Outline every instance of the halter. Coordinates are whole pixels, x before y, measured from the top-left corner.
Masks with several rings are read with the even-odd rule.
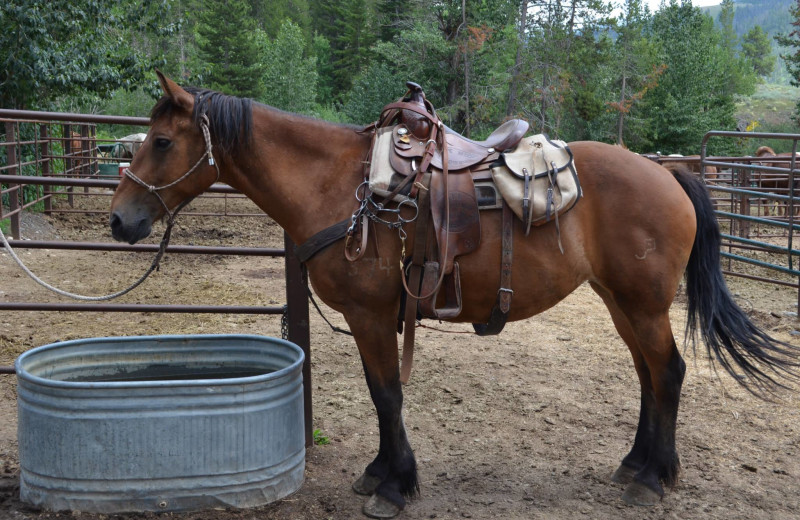
[[[128,178],[146,189],[150,193],[155,195],[165,210],[167,217],[168,226],[172,226],[173,222],[179,211],[189,203],[191,199],[182,202],[176,207],[174,211],[170,211],[168,206],[158,192],[176,185],[190,176],[200,165],[205,158],[208,157],[208,164],[214,166],[217,174],[215,184],[220,178],[220,170],[213,156],[210,132],[209,127],[210,122],[206,114],[203,114],[200,119],[200,125],[204,138],[206,147],[206,151],[190,169],[179,178],[163,186],[155,186],[147,183],[134,174],[134,173],[129,167],[124,169],[123,172]]]

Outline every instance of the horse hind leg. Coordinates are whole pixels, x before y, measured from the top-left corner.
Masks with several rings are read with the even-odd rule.
[[[623,500],[632,505],[654,505],[664,494],[662,484],[670,487],[676,485],[680,464],[675,445],[675,434],[680,393],[685,371],[685,365],[675,344],[667,311],[650,316],[639,310],[626,312],[617,303],[608,291],[598,286],[592,286],[603,299],[610,312],[615,326],[631,352],[641,387],[639,421],[633,445],[612,477],[612,481],[626,485]]]

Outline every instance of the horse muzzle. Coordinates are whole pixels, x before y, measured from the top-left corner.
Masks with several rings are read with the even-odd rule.
[[[141,214],[130,217],[126,217],[121,211],[113,211],[110,216],[109,223],[113,238],[118,241],[123,241],[133,245],[140,240],[150,235],[152,228],[152,220],[149,216]]]

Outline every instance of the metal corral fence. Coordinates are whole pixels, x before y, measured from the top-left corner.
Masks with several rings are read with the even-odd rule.
[[[668,167],[681,162],[704,178],[712,196],[718,221],[722,232],[723,246],[721,253],[724,259],[723,271],[729,275],[798,289],[797,311],[800,311],[800,271],[797,264],[800,252],[795,245],[795,236],[799,228],[800,201],[797,197],[796,179],[798,175],[797,149],[800,134],[779,134],[775,133],[711,131],[703,137],[700,156],[685,157],[667,156],[647,156]],[[759,147],[760,156],[729,157],[706,156],[708,144],[711,139],[733,139],[738,145],[749,141],[784,140],[790,143],[792,153],[775,154],[767,147]]]
[[[10,219],[11,248],[65,249],[72,250],[156,252],[159,245],[20,240],[20,218],[24,210],[37,210],[49,214],[60,212],[108,213],[108,199],[120,181],[120,165],[130,161],[138,141],[133,130],[150,125],[146,118],[25,111],[0,109],[0,220]],[[309,316],[307,279],[294,253],[294,244],[285,236],[284,249],[246,247],[169,246],[166,251],[172,254],[199,254],[285,257],[286,304],[282,306],[233,306],[122,304],[98,303],[88,304],[0,302],[0,310],[11,311],[136,312],[254,314],[282,315],[285,338],[299,345],[305,351],[304,380],[306,445],[312,443],[312,425]],[[216,213],[194,213],[187,211],[183,215],[214,215],[226,217],[253,216],[268,218],[261,212],[228,212],[228,199],[247,199],[226,185],[214,185],[204,197],[225,198],[224,211]],[[133,126],[131,136],[115,140],[97,138],[97,127],[101,124]],[[82,203],[82,209],[61,209],[53,205],[54,196],[64,198],[70,208],[74,208],[76,196],[86,197],[97,202],[97,210]],[[13,374],[13,367],[0,367],[0,373]],[[93,191],[89,188],[107,188]]]

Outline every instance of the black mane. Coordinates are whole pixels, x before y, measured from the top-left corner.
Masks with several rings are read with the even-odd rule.
[[[240,98],[223,94],[212,90],[189,87],[183,88],[195,98],[192,119],[194,123],[198,125],[203,115],[208,116],[212,138],[223,152],[229,155],[235,152],[248,149],[252,139],[252,100],[247,98]],[[151,123],[163,116],[170,114],[177,107],[169,96],[164,96],[156,104],[151,112],[150,119]]]

